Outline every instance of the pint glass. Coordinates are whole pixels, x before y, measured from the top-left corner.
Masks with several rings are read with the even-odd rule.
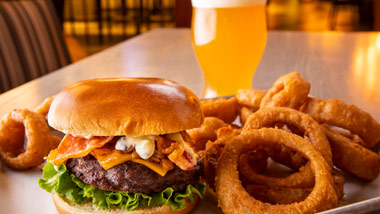
[[[205,78],[205,85],[203,93],[204,98],[226,95],[230,95],[236,93],[237,89],[244,88],[251,88],[252,78],[264,51],[267,37],[266,18],[266,12],[265,10],[266,0],[192,0],[193,9],[192,24],[192,40],[194,49]]]

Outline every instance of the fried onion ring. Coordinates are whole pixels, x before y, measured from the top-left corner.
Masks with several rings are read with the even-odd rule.
[[[205,117],[203,124],[198,128],[191,129],[186,131],[189,135],[195,144],[195,147],[196,151],[204,150],[207,142],[210,141],[215,141],[217,137],[216,131],[220,128],[229,126],[220,119],[215,117]]]
[[[211,141],[207,142],[205,151],[204,152],[203,162],[204,164],[204,175],[206,179],[209,186],[213,189],[214,189],[215,185],[215,178],[216,168],[218,161],[218,159],[223,150],[226,141],[227,141],[235,136],[240,134],[241,130],[239,129],[233,129],[229,127],[222,127],[224,128],[220,128],[217,132],[218,137],[216,141],[212,142]]]
[[[356,139],[352,140],[349,138],[342,135],[337,131],[333,129],[326,125],[321,125],[330,143],[333,154],[333,159],[334,165],[348,173],[353,175],[362,180],[367,182],[375,180],[378,176],[380,172],[380,156],[376,153],[364,147],[357,143],[355,143]]]
[[[272,87],[268,91],[262,99],[260,107],[287,107],[295,109],[299,109],[307,100],[310,89],[310,83],[304,79],[296,71],[291,73],[287,74],[280,77],[275,81]]]
[[[233,138],[225,144],[225,148],[219,159],[217,170],[216,183],[216,193],[218,197],[218,204],[222,209],[223,212],[228,214],[235,213],[313,213],[335,207],[338,201],[336,193],[333,186],[333,179],[329,171],[328,165],[326,161],[321,155],[308,141],[298,136],[282,130],[278,130],[270,128],[264,128],[257,130],[250,130],[245,132],[240,135]],[[315,177],[315,185],[311,193],[306,197],[304,201],[287,205],[271,205],[257,200],[249,195],[242,185],[239,177],[239,173],[237,169],[238,161],[241,154],[247,151],[252,151],[261,145],[266,147],[279,143],[296,151],[301,153],[309,160],[312,171]]]
[[[257,173],[261,173],[266,171],[267,165],[267,161],[268,157],[269,157],[267,153],[264,149],[260,149],[260,150],[251,151],[243,154],[241,156],[239,159],[238,165],[239,167],[239,171],[253,171]]]
[[[263,202],[274,204],[289,204],[302,201],[312,192],[312,188],[304,188],[292,187],[294,188],[286,187],[270,187],[263,185],[252,184],[248,184],[245,188],[248,193],[255,198]],[[345,181],[344,176],[334,169],[332,174],[334,182],[334,188],[337,194],[338,200],[342,199],[344,194],[343,190]]]
[[[301,155],[296,152],[285,147],[281,145],[274,145],[268,153],[270,153],[270,157],[276,162],[280,163],[296,171],[307,163],[307,160]]]
[[[300,110],[303,112],[307,113],[320,123],[324,123],[332,125],[346,129],[350,131],[351,133],[359,135],[364,141],[364,146],[367,148],[372,148],[379,142],[380,138],[380,124],[369,114],[361,110],[354,105],[350,105],[346,104],[341,100],[337,99],[333,99],[325,100],[317,98],[309,98],[308,102]]]
[[[307,136],[316,149],[320,152],[332,167],[332,154],[330,146],[328,141],[324,134],[319,125],[313,118],[308,115],[293,109],[282,107],[278,107],[276,108],[263,108],[253,114],[246,123],[242,130],[253,129],[258,129],[264,127],[271,127],[279,123],[290,125],[296,128],[305,134],[303,136]]]
[[[50,130],[43,116],[37,113],[24,109],[19,109],[11,112],[1,120],[0,129],[0,156],[6,164],[16,169],[26,169],[40,165],[44,161],[43,158],[49,154],[50,150],[56,148],[60,141],[58,137],[50,135]],[[27,139],[27,146],[26,151],[24,151],[24,135]]]
[[[292,125],[301,130],[311,143],[323,156],[326,160],[328,164],[332,167],[332,153],[328,142],[318,123],[309,116],[293,109],[282,107],[275,108],[262,108],[250,117],[243,128],[243,132],[247,130],[258,129],[265,127],[272,127],[278,123],[283,123]],[[314,179],[311,172],[309,161],[305,166],[302,166],[298,172],[296,172],[285,178],[271,177],[264,175],[258,174],[253,171],[242,171],[241,173],[243,180],[252,183],[271,186],[286,187],[312,187],[314,184]],[[271,157],[276,157],[279,150],[275,152],[269,150],[268,153]],[[285,151],[290,150],[286,147],[281,148]]]
[[[54,98],[54,96],[49,96],[51,97],[46,98],[43,102],[34,109],[35,112],[44,116],[45,117],[46,117],[49,111],[50,106]]]
[[[309,195],[312,190],[312,188],[301,188],[293,187],[295,188],[283,187],[269,187],[264,185],[250,184],[246,186],[246,190],[251,196],[260,201],[272,204],[290,204],[296,202],[300,202],[304,200]]]
[[[230,123],[234,121],[238,115],[239,105],[237,101],[236,97],[233,97],[229,99],[222,98],[205,100],[201,100],[201,107],[204,113],[205,118],[206,117],[216,117],[222,120],[227,123]]]
[[[250,116],[255,112],[253,111],[247,107],[243,106],[239,111],[240,122],[243,126],[245,124],[249,117]]]
[[[239,104],[250,108],[253,109],[254,109],[254,111],[258,110],[260,108],[260,104],[263,98],[266,93],[264,90],[252,89],[239,89],[236,94],[236,97]]]

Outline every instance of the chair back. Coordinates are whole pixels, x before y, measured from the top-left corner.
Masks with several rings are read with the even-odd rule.
[[[48,0],[24,0],[20,1],[0,1],[0,93],[60,68],[70,63],[71,61],[63,39],[62,29],[59,23],[58,18],[52,3]]]

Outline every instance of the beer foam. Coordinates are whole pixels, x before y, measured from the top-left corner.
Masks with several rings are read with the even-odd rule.
[[[256,5],[262,5],[266,4],[266,0],[192,0],[192,6],[198,8],[221,8],[236,7],[240,7]]]

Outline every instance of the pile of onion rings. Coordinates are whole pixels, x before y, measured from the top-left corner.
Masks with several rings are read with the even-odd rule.
[[[333,165],[354,176],[361,180],[369,182],[377,178],[380,172],[380,163],[378,154],[370,150],[376,146],[380,140],[380,125],[372,116],[353,105],[349,105],[338,99],[334,99],[324,100],[319,98],[311,97],[306,92],[310,91],[310,85],[297,73],[292,72],[277,79],[271,89],[264,95],[256,93],[257,89],[249,89],[239,90],[236,97],[241,105],[240,114],[240,121],[244,124],[248,118],[254,113],[260,98],[260,109],[264,106],[293,108],[309,115],[320,124],[325,126],[323,130],[327,136],[333,151]],[[249,100],[256,103],[255,107],[249,104]],[[293,87],[299,89],[300,93],[296,93]],[[344,135],[336,130],[343,130]],[[349,137],[355,136],[355,141]],[[326,127],[332,128],[329,131]]]
[[[293,109],[281,107],[274,108],[264,107],[259,110],[250,116],[243,128],[243,131],[254,129],[259,129],[265,127],[273,127],[273,125],[278,124],[293,125],[304,133],[305,138],[309,139],[314,148],[321,153],[329,165],[329,169],[331,172],[332,162],[332,156],[330,146],[318,123],[309,116]],[[271,186],[284,187],[312,187],[314,184],[314,178],[311,172],[311,167],[309,163],[304,166],[300,166],[299,172],[296,172],[289,176],[284,178],[276,178],[258,174],[253,171],[246,170],[240,172],[243,179],[251,183]],[[268,151],[269,156],[273,159],[282,163],[285,164],[280,158],[276,160],[276,157],[282,157],[278,150],[275,152]],[[286,147],[281,150],[287,154],[291,152]],[[302,156],[297,159],[302,159]]]
[[[335,196],[338,200],[343,197],[345,178],[337,168],[363,181],[370,182],[377,178],[380,172],[380,157],[378,153],[371,150],[380,141],[380,124],[372,116],[353,105],[349,105],[338,99],[325,100],[309,96],[310,84],[297,73],[293,72],[278,78],[268,92],[256,89],[241,89],[237,91],[236,96],[227,100],[223,98],[204,101],[207,105],[203,105],[206,115],[220,118],[219,123],[215,118],[202,126],[193,137],[196,146],[200,144],[198,151],[203,158],[204,166],[204,175],[210,188],[216,190],[219,203],[225,213],[237,213],[236,209],[244,213],[241,209],[232,206],[250,207],[245,211],[261,213],[265,210],[279,211],[247,198],[252,197],[257,200],[274,205],[286,205],[303,203],[317,187],[315,170],[314,172],[311,161],[301,150],[290,147],[283,143],[255,143],[255,148],[251,151],[245,147],[231,165],[231,158],[227,158],[226,162],[221,163],[223,154],[236,152],[237,147],[246,140],[234,140],[238,138],[246,138],[254,132],[261,133],[262,129],[272,128],[274,133],[278,131],[301,138],[324,158],[326,172],[332,179],[331,183],[334,190],[329,192],[328,200],[319,198],[324,205],[319,206],[313,211],[304,210],[305,213],[326,210],[336,206]],[[218,191],[218,182],[227,185],[224,180],[237,171],[239,180],[234,179],[231,185],[237,188],[229,186],[228,197],[238,197],[238,202],[223,200],[225,195],[224,191]],[[285,175],[270,169],[275,161],[288,168]],[[235,186],[239,182],[246,193],[243,198],[236,195],[242,194],[242,189]],[[256,205],[251,207],[240,197],[248,200]],[[235,123],[238,115],[241,123]],[[224,121],[223,127],[220,121]]]
[[[318,151],[306,140],[298,136],[279,129],[265,128],[255,130],[249,130],[244,132],[240,135],[233,138],[227,142],[218,162],[216,174],[216,193],[218,197],[218,203],[224,213],[313,213],[336,207],[338,200],[337,195],[333,185],[333,179],[326,161]],[[283,205],[273,205],[262,202],[250,196],[242,184],[239,178],[239,173],[237,169],[239,156],[246,151],[253,151],[258,148],[264,147],[269,147],[274,144],[280,144],[301,153],[309,160],[315,179],[315,185],[310,194],[301,202]]]
[[[20,109],[14,110],[3,117],[0,123],[0,157],[7,165],[15,169],[26,169],[39,166],[44,162],[44,157],[48,155],[51,150],[57,147],[61,140],[59,137],[50,134],[50,129],[45,119],[53,97],[49,97],[38,107],[36,108],[36,112],[25,109]],[[27,145],[25,150],[24,146],[25,142]]]

